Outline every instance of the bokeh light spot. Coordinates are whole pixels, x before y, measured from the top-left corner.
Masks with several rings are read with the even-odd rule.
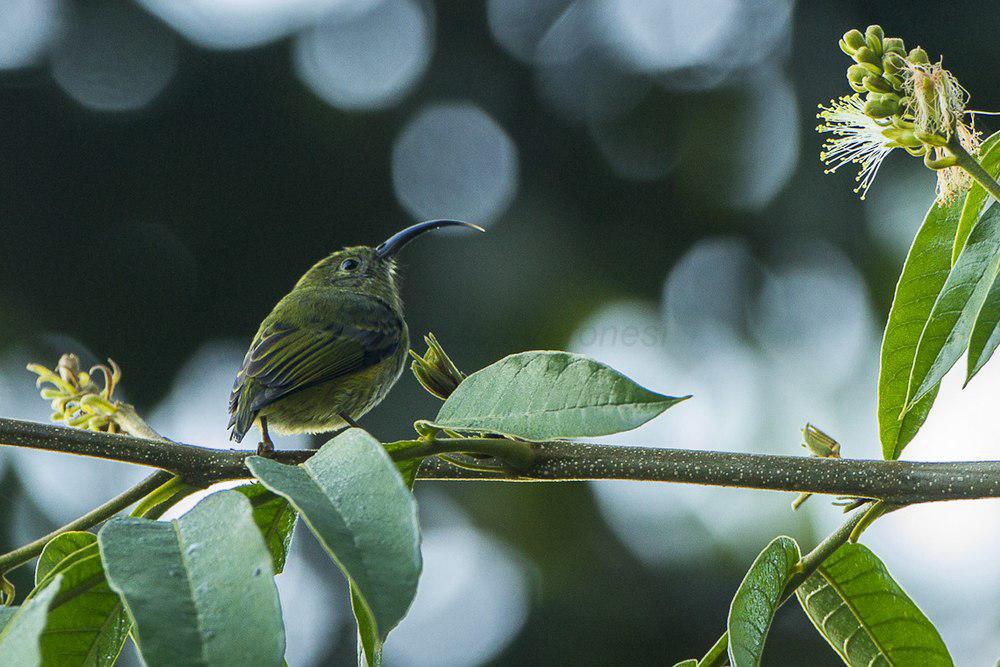
[[[61,15],[59,3],[54,0],[4,0],[0,5],[0,69],[12,69],[31,65],[39,61],[49,47],[59,28]]]
[[[136,1],[191,41],[204,47],[224,50],[256,47],[289,35],[321,19],[348,18],[369,10],[384,0],[138,0]]]
[[[408,123],[397,140],[392,153],[393,182],[397,198],[406,210],[415,218],[453,217],[482,224],[491,222],[505,211],[516,193],[518,182],[518,160],[515,145],[505,131],[483,110],[469,102],[427,107]]]
[[[54,51],[52,63],[52,74],[58,84],[68,95],[87,108],[100,111],[132,111],[148,105],[167,85],[176,71],[178,58],[175,39],[170,32],[146,14],[126,3],[83,4],[74,17],[64,42]]]
[[[348,110],[373,110],[387,107],[399,101],[414,85],[426,69],[432,50],[432,28],[427,13],[413,0],[385,0],[376,8],[346,20],[329,20],[302,33],[295,42],[294,54],[296,71],[300,79],[323,100],[336,107]]]

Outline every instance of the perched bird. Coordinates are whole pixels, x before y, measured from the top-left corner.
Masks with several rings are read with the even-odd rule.
[[[484,231],[480,226],[452,220],[434,220],[417,224],[400,231],[375,248],[355,245],[335,252],[311,267],[262,322],[238,371],[229,402],[231,438],[239,443],[255,423],[263,434],[259,449],[262,454],[274,450],[268,428],[280,433],[319,433],[356,425],[356,420],[380,403],[402,374],[409,346],[409,338],[396,279],[396,254],[410,242],[428,231],[449,226],[462,226]]]

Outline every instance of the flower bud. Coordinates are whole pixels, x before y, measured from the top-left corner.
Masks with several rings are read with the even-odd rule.
[[[853,55],[856,50],[867,45],[864,35],[858,29],[852,29],[844,34],[841,43],[842,43],[842,47],[848,55]]]
[[[874,119],[883,119],[898,114],[901,110],[898,101],[889,95],[871,94],[864,106],[864,110],[865,114]]]
[[[881,68],[882,62],[881,57],[871,50],[866,47],[860,47],[853,55],[854,60],[859,64],[863,66],[869,66],[869,69],[874,68],[872,71],[876,74],[881,74],[882,70]]]
[[[904,42],[901,38],[883,38],[883,50],[885,55],[886,54],[894,53],[904,57],[906,54]]]
[[[883,52],[883,43],[884,33],[881,27],[877,25],[871,25],[866,29],[865,36],[865,42],[867,47],[878,56],[881,56]]]
[[[79,359],[77,355],[70,353],[61,355],[57,365],[57,371],[60,377],[66,382],[72,385],[78,385],[77,376],[80,371]]]
[[[883,71],[888,74],[894,75],[906,69],[907,63],[903,56],[895,52],[885,53],[882,62]]]
[[[856,64],[849,67],[847,73],[847,77],[852,88],[857,92],[865,92],[866,90],[863,84],[864,78],[873,75],[868,69]]]
[[[442,400],[446,400],[454,391],[465,377],[465,376],[455,365],[444,351],[433,334],[428,334],[425,338],[428,349],[424,356],[420,356],[411,350],[410,353],[414,360],[411,365],[411,369],[418,381],[428,392]]]
[[[834,439],[808,422],[802,430],[804,442],[802,446],[808,449],[813,456],[824,458],[840,458],[840,444]]]
[[[918,47],[911,50],[906,58],[910,63],[918,65],[924,65],[931,64],[927,53],[924,49]]]
[[[863,85],[866,90],[875,93],[884,94],[893,93],[894,91],[893,87],[883,78],[879,76],[869,75],[863,79]]]

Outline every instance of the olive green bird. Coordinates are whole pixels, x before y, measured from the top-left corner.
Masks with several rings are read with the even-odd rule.
[[[396,255],[405,245],[426,232],[446,226],[462,226],[484,231],[480,226],[452,220],[435,220],[419,223],[397,233],[375,248],[364,246],[349,247],[330,254],[307,271],[288,294],[279,301],[260,326],[238,371],[229,402],[231,438],[240,443],[252,426],[257,424],[263,437],[258,449],[264,454],[273,450],[269,429],[279,433],[320,433],[350,426],[383,400],[403,372],[410,344],[397,279]]]

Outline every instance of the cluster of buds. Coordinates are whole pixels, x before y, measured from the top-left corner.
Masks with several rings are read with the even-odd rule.
[[[802,430],[803,440],[801,446],[807,449],[812,456],[819,458],[840,458],[840,444],[833,438],[810,423],[806,423]],[[793,510],[797,510],[800,505],[812,495],[811,493],[802,493],[792,503]]]
[[[411,370],[419,382],[429,393],[442,400],[446,400],[454,391],[466,376],[456,366],[445,352],[434,335],[431,333],[423,337],[428,348],[423,358],[412,350],[409,351],[414,360],[411,365]]]
[[[894,149],[901,148],[913,155],[924,157],[925,164],[939,173],[938,196],[945,202],[970,185],[970,177],[955,165],[957,160],[945,147],[956,141],[968,152],[975,152],[978,143],[977,134],[963,122],[968,95],[950,72],[942,67],[941,61],[932,64],[926,51],[920,47],[907,51],[902,39],[885,36],[880,26],[872,25],[863,33],[856,29],[848,31],[839,42],[841,49],[855,61],[847,70],[848,82],[855,93],[832,101],[828,107],[821,106],[819,132],[833,135],[824,145],[821,159],[829,165],[831,172],[848,163],[860,163],[858,192],[864,195],[874,179],[882,160]]]
[[[75,354],[64,354],[60,358],[55,371],[36,363],[28,364],[27,369],[38,375],[36,383],[42,397],[50,402],[53,411],[51,421],[64,423],[69,426],[89,430],[116,433],[121,431],[114,418],[120,407],[113,394],[121,378],[120,367],[110,358],[107,365],[98,365],[87,371],[81,370],[79,359]],[[100,374],[103,384],[99,385],[95,380]]]

